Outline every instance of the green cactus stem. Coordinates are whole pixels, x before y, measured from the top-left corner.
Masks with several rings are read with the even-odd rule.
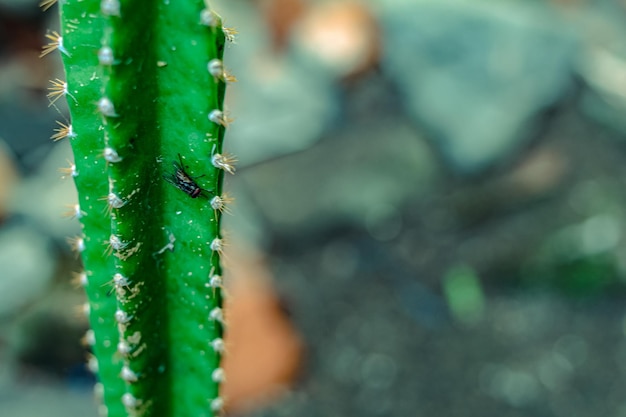
[[[220,230],[221,213],[228,200],[222,193],[223,171],[234,173],[233,158],[222,153],[223,134],[228,123],[222,108],[226,81],[230,80],[221,63],[225,41],[233,35],[203,0],[60,0],[61,30],[47,35],[50,40],[42,55],[58,50],[63,58],[67,81],[54,80],[50,95],[51,101],[66,95],[72,123],[61,123],[52,138],[70,140],[76,162],[67,170],[74,178],[80,199],[74,213],[80,218],[83,235],[75,239],[75,246],[81,253],[85,269],[81,277],[87,291],[91,328],[87,338],[97,359],[90,361],[99,378],[98,390],[103,398],[102,413],[112,417],[131,415],[193,417],[218,415],[224,405],[218,387],[225,377],[219,363],[224,349],[220,262],[223,246]]]

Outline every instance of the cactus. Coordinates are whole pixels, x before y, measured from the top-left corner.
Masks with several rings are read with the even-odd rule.
[[[49,96],[52,102],[64,96],[70,109],[71,123],[60,123],[52,138],[70,140],[75,162],[65,171],[74,178],[80,201],[71,211],[81,221],[82,235],[71,241],[82,257],[85,271],[79,277],[87,292],[90,329],[86,339],[95,355],[88,362],[100,379],[96,389],[102,399],[101,414],[110,416],[208,416],[219,414],[224,404],[218,390],[224,376],[219,362],[224,349],[223,333],[220,217],[228,198],[222,194],[223,173],[234,173],[233,157],[222,153],[223,134],[228,123],[222,107],[227,76],[221,61],[225,42],[234,32],[223,28],[221,18],[202,0],[159,1],[147,0],[61,0],[59,6],[61,19],[60,32],[50,32],[42,56],[54,51],[61,52],[67,81],[53,80]],[[42,7],[49,8],[55,1],[44,0]]]

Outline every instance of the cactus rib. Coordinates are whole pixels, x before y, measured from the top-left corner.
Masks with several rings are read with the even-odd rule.
[[[80,247],[85,269],[84,278],[89,304],[92,343],[105,412],[111,417],[131,415],[152,416],[211,416],[221,412],[224,401],[219,395],[219,385],[225,378],[220,362],[223,351],[222,273],[221,262],[223,242],[220,232],[221,214],[230,198],[222,194],[223,172],[234,173],[234,158],[222,153],[222,143],[227,121],[222,106],[227,76],[221,63],[225,41],[232,32],[223,30],[220,18],[201,0],[170,1],[124,0],[61,0],[61,32],[48,35],[52,43],[44,48],[45,55],[56,48],[62,52],[67,81],[55,80],[49,97],[54,100],[65,94],[70,109],[71,124],[60,123],[52,139],[70,139],[76,162],[71,171],[79,193],[79,204],[75,209],[83,228]]]

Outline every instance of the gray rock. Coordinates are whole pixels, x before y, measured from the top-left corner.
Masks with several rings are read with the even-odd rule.
[[[73,160],[70,146],[68,141],[62,141],[54,145],[50,153],[39,167],[37,171],[20,183],[9,203],[9,211],[16,215],[22,215],[36,222],[48,234],[60,240],[64,240],[68,237],[77,235],[80,231],[79,221],[63,215],[71,211],[71,205],[77,203],[78,199],[75,186],[71,177],[63,179],[59,169],[68,166],[68,160]]]
[[[577,65],[577,70],[584,82],[586,87],[582,94],[581,107],[585,114],[598,122],[623,133],[626,132],[626,123],[623,116],[626,111],[626,88],[623,81],[626,76],[626,19],[623,14],[622,8],[613,2],[605,3],[600,2],[588,5],[581,19],[575,22],[575,28],[585,40],[585,49],[581,51]]]
[[[0,269],[1,273],[0,286],[0,317],[14,313],[15,311],[41,297],[50,284],[56,268],[56,261],[53,257],[49,241],[36,231],[23,224],[12,226],[8,225],[0,229]]]
[[[238,81],[227,89],[226,106],[235,121],[228,129],[225,147],[238,157],[240,167],[305,149],[317,140],[337,114],[337,106],[331,81],[325,73],[309,67],[295,58],[271,50],[268,29],[263,24],[264,20],[259,18],[257,9],[249,3],[218,1],[215,6],[225,19],[225,25],[235,27],[241,33],[234,46],[226,48],[224,60],[226,68],[231,68]]]
[[[258,208],[266,217],[270,226],[281,230],[318,228],[324,225],[343,223],[366,227],[375,239],[384,240],[393,238],[402,225],[398,210],[403,203],[422,194],[435,174],[434,158],[423,140],[416,136],[415,132],[400,119],[389,117],[381,120],[374,119],[342,132],[335,132],[330,140],[324,140],[318,145],[308,151],[250,168],[241,173],[239,180],[246,186]]]
[[[577,45],[576,39],[559,20],[558,16],[539,4],[442,1],[434,2],[402,2],[386,9],[382,19],[385,53],[383,67],[389,78],[396,82],[411,115],[430,132],[437,147],[453,168],[463,173],[477,172],[516,150],[531,137],[541,112],[553,105],[566,93],[572,81],[571,72]]]
[[[237,156],[241,166],[246,166],[279,156],[303,150],[311,146],[329,125],[337,111],[330,84],[325,84],[314,74],[296,66],[289,65],[267,56],[257,56],[256,70],[251,69],[238,71],[237,76],[239,80],[236,87],[228,89],[227,102],[235,115],[236,121],[229,130],[225,146]],[[238,68],[250,67],[249,63]]]
[[[269,243],[269,234],[262,214],[253,200],[251,190],[246,186],[246,182],[242,180],[242,175],[237,175],[233,177],[227,177],[225,183],[225,188],[229,196],[235,196],[233,201],[228,205],[222,220],[222,228],[229,242],[236,242],[236,246],[249,245],[253,248],[265,248]]]
[[[49,382],[42,378],[42,380],[28,383],[15,384],[11,389],[4,391],[3,401],[1,403],[3,413],[15,417],[28,417],[39,416],[54,417],[73,416],[94,417],[98,415],[94,402],[92,391],[78,390],[76,388]]]

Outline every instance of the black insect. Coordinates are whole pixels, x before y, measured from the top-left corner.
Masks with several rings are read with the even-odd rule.
[[[199,178],[205,176],[192,177],[187,173],[180,154],[178,154],[179,161],[174,161],[173,164],[175,169],[174,173],[164,176],[165,180],[187,194],[192,198],[197,198],[204,192],[213,192],[210,190],[206,190],[202,188],[195,182],[195,178]]]

